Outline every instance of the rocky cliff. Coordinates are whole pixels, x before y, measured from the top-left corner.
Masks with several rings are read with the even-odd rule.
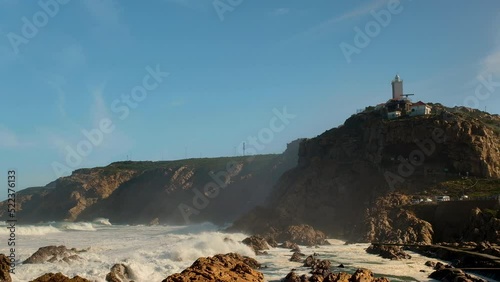
[[[181,224],[195,222],[211,221],[215,223],[229,222],[263,202],[282,173],[297,165],[298,141],[290,143],[287,150],[282,155],[261,155],[257,156],[203,159],[157,162],[117,162],[105,167],[75,170],[71,176],[60,178],[44,187],[35,187],[19,191],[17,195],[17,217],[24,223],[32,223],[54,221],[86,221],[101,217],[107,218],[116,223],[172,223]],[[6,202],[1,202],[0,207],[0,219],[6,219]]]
[[[382,112],[370,110],[351,116],[343,125],[301,143],[299,153],[299,166],[285,173],[271,194],[269,205],[257,209],[235,222],[233,228],[254,233],[263,233],[270,228],[303,223],[309,224],[334,236],[358,240],[381,240],[398,241],[401,237],[407,242],[429,242],[433,236],[430,224],[415,217],[414,213],[402,207],[411,200],[398,198],[401,203],[395,205],[394,200],[387,200],[391,193],[415,194],[424,193],[430,186],[450,180],[459,179],[459,175],[477,178],[500,178],[500,116],[463,108],[447,108],[434,103],[432,116],[408,117],[392,120],[385,119]]]

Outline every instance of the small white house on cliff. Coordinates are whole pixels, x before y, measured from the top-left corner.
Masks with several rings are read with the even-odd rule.
[[[412,116],[418,116],[429,115],[431,114],[431,110],[432,108],[428,105],[422,102],[422,101],[418,101],[420,102],[414,103],[410,106],[410,110],[409,115]]]

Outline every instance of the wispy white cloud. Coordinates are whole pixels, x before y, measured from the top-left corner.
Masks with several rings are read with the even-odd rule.
[[[288,40],[286,41],[307,40],[313,37],[319,37],[325,34],[331,33],[337,28],[340,23],[345,22],[356,20],[364,17],[369,15],[372,10],[375,11],[387,5],[388,0],[374,0],[368,2],[361,6],[355,8],[344,13],[340,15],[337,15],[323,22],[297,34]]]
[[[368,15],[371,11],[375,11],[381,8],[386,5],[387,5],[388,1],[389,0],[374,0],[376,1],[371,1],[367,3],[362,6],[358,7],[343,14],[335,17],[326,22],[332,24],[355,19]]]
[[[66,67],[71,68],[78,67],[84,65],[86,62],[86,57],[84,53],[83,48],[80,44],[70,44],[72,45],[65,46],[60,52],[56,54],[57,58],[61,63],[63,65]]]
[[[491,75],[500,76],[500,49],[498,49],[493,52],[487,55],[480,63],[480,67],[479,75]]]
[[[110,114],[109,113],[108,108],[103,95],[106,85],[106,83],[102,83],[102,84],[98,86],[91,90],[91,94],[93,99],[93,104],[91,105],[90,112],[91,119],[94,125],[94,126],[98,127],[101,120],[105,118],[110,118]]]
[[[164,0],[168,3],[169,3],[181,6],[185,8],[196,10],[203,10],[207,8],[212,6],[212,1],[208,1],[190,0]]]
[[[51,74],[47,80],[47,83],[50,87],[54,89],[56,93],[56,100],[55,105],[59,112],[62,118],[67,118],[66,107],[65,108],[66,102],[66,94],[63,88],[66,83],[65,78],[61,75],[57,75],[53,74],[52,76]]]
[[[96,33],[106,33],[109,37],[109,34],[121,36],[125,36],[129,37],[130,33],[128,28],[122,20],[122,15],[123,9],[116,0],[97,0],[93,1],[83,1],[81,2],[84,7],[88,12],[92,18],[99,26],[93,31]]]
[[[16,133],[10,129],[3,125],[0,125],[0,148],[14,148],[25,147],[35,145],[31,142],[28,142],[22,141]]]
[[[288,14],[290,11],[290,9],[288,8],[277,8],[279,9],[275,9],[273,13],[276,16],[280,16]]]

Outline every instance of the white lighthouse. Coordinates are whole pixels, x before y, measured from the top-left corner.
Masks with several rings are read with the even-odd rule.
[[[399,101],[399,100],[403,100],[403,79],[402,81],[399,75],[396,75],[393,81],[392,82],[392,89],[393,99]]]

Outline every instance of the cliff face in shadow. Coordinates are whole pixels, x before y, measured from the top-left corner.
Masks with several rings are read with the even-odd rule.
[[[17,197],[17,217],[24,223],[32,223],[54,221],[86,221],[101,217],[108,218],[115,223],[166,223],[181,224],[196,222],[211,221],[215,223],[224,223],[229,222],[263,202],[282,173],[296,166],[297,162],[298,141],[290,143],[286,152],[280,155],[263,155],[248,157],[240,157],[184,160],[167,162],[120,162],[111,164],[106,167],[75,170],[71,176],[61,178],[44,187],[35,187],[19,191]],[[6,219],[6,202],[1,202],[0,207],[0,219]]]
[[[256,233],[266,232],[270,227],[281,227],[291,224],[309,224],[334,236],[357,240],[396,240],[394,235],[411,227],[415,230],[407,234],[405,241],[428,241],[432,236],[432,229],[428,223],[420,220],[409,210],[397,210],[398,205],[387,199],[394,192],[409,194],[420,193],[432,185],[458,177],[459,173],[480,178],[500,178],[500,120],[498,116],[462,108],[449,109],[435,104],[433,115],[391,120],[384,119],[378,111],[369,111],[354,115],[341,126],[301,143],[299,154],[299,165],[283,175],[273,191],[268,206],[258,208],[235,222],[233,229]]]

